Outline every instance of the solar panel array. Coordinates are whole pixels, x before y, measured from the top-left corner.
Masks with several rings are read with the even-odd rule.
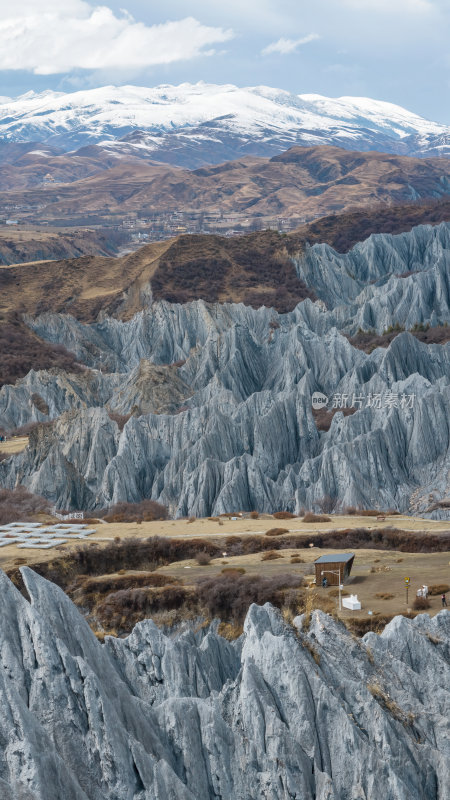
[[[14,544],[19,548],[24,549],[50,549],[58,545],[66,543],[72,540],[84,539],[97,531],[94,529],[89,529],[86,524],[59,523],[52,525],[43,525],[37,522],[13,522],[6,525],[0,526],[0,548]]]

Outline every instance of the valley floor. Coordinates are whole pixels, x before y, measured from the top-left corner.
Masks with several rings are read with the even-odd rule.
[[[157,573],[172,576],[185,587],[195,587],[202,578],[219,576],[224,568],[239,568],[247,574],[268,577],[284,574],[304,576],[306,584],[312,583],[313,575],[313,562],[322,554],[340,552],[332,547],[295,547],[276,550],[273,558],[266,560],[267,550],[231,556],[227,551],[235,540],[264,535],[267,531],[276,527],[287,529],[286,537],[310,537],[335,531],[360,529],[381,530],[391,527],[407,532],[437,535],[448,532],[448,523],[398,515],[381,520],[365,516],[331,516],[331,522],[305,523],[301,518],[278,520],[270,515],[262,515],[257,519],[244,518],[196,519],[190,522],[185,519],[137,523],[89,523],[96,531],[84,547],[103,546],[156,536],[185,541],[195,540],[201,550],[203,542],[223,546],[223,554],[202,567],[194,558],[175,561],[157,569]],[[344,588],[344,594],[357,594],[363,609],[359,612],[344,610],[338,613],[343,619],[368,620],[367,611],[372,610],[375,628],[377,620],[412,609],[417,589],[425,584],[429,586],[450,585],[450,551],[440,552],[416,553],[382,549],[355,548],[355,560],[351,575]],[[9,573],[15,571],[19,565],[44,565],[74,553],[74,544],[70,542],[49,551],[19,551],[15,545],[3,547],[0,553],[0,568]],[[312,587],[313,603],[329,611],[338,610],[337,591],[333,588]],[[441,609],[441,595],[428,597],[431,605],[427,612],[433,615]],[[405,576],[410,578],[409,597],[406,603]],[[139,577],[139,570],[126,570],[126,575]],[[273,547],[277,548],[277,537],[272,537]],[[352,547],[342,547],[340,551],[350,552]],[[106,566],[102,572],[110,574]]]

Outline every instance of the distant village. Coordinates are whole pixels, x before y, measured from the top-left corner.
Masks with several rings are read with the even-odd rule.
[[[213,234],[231,237],[242,235],[249,232],[268,229],[288,233],[311,219],[301,217],[246,216],[242,214],[215,212],[170,210],[159,212],[130,212],[125,215],[108,214],[92,215],[87,218],[79,215],[65,216],[62,220],[45,218],[44,205],[35,206],[28,204],[6,204],[0,207],[0,226],[42,226],[60,229],[77,228],[87,226],[91,229],[100,228],[105,231],[109,229],[126,234],[124,238],[134,243],[164,240],[183,234]]]
[[[122,227],[134,232],[136,238],[153,241],[169,238],[184,234],[214,234],[230,237],[242,235],[248,232],[269,229],[285,232],[291,231],[307,220],[296,217],[247,217],[243,215],[216,212],[190,211],[192,212],[175,211],[144,216],[137,215],[128,215],[121,223]]]

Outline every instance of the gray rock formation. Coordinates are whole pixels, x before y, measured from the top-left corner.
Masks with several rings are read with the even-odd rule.
[[[41,336],[70,348],[88,368],[82,375],[69,375],[57,370],[31,372],[15,385],[0,389],[0,425],[11,429],[27,422],[58,419],[51,428],[34,434],[25,452],[0,463],[0,486],[15,487],[19,482],[62,507],[94,509],[119,501],[137,501],[147,496],[166,504],[173,514],[206,515],[241,509],[267,511],[319,506],[323,497],[331,497],[339,506],[392,507],[450,518],[450,508],[438,505],[450,497],[450,345],[424,345],[408,333],[400,334],[387,349],[378,348],[369,355],[352,347],[341,331],[355,331],[357,327],[382,329],[392,323],[450,322],[450,225],[416,227],[410,234],[373,236],[343,257],[323,245],[311,248],[297,266],[303,279],[313,285],[330,308],[306,300],[286,315],[267,308],[253,309],[240,304],[208,304],[198,301],[184,305],[156,302],[126,322],[109,317],[87,325],[68,315],[47,313],[27,322]],[[329,410],[344,395],[356,411],[350,418],[337,413],[328,432],[318,432],[312,413],[311,396],[317,391],[327,395]],[[107,413],[133,414],[121,433]],[[381,397],[385,406],[377,407],[376,397]],[[395,277],[411,270],[410,277]]]
[[[146,362],[124,375],[96,376],[109,395],[103,408],[94,397],[90,404],[87,392],[66,412],[50,427],[34,433],[26,451],[0,463],[0,484],[12,488],[19,482],[62,507],[93,509],[124,500],[135,501],[148,496],[169,506],[171,513],[205,515],[231,510],[256,508],[266,511],[283,508],[298,511],[302,506],[314,507],[327,495],[341,504],[409,509],[412,499],[420,512],[449,495],[450,441],[450,345],[424,345],[407,333],[399,335],[387,349],[378,349],[369,355],[352,347],[335,329],[321,338],[301,324],[279,316],[280,328],[270,329],[270,312],[266,309],[252,313],[252,325],[206,326],[204,346],[192,348],[183,366],[163,368],[162,396],[173,399],[172,414],[140,413],[152,396],[154,372]],[[355,413],[348,418],[337,412],[328,432],[319,433],[312,415],[311,398],[315,390],[331,398],[346,395],[350,405],[355,395]],[[0,393],[22,418],[30,404],[23,393],[35,390],[51,405],[45,387],[61,384],[58,376],[39,373]],[[177,351],[178,322],[156,341],[155,360],[167,352],[167,340]],[[134,414],[121,432],[108,416],[107,408]],[[393,398],[391,407],[376,408],[368,402],[377,396]],[[208,311],[202,303],[193,308],[175,307],[174,311],[186,317],[189,311]],[[403,397],[413,398],[412,408],[404,407]],[[433,516],[445,516],[449,510],[436,509]],[[119,325],[143,324],[141,319]]]
[[[59,416],[68,409],[78,409],[106,404],[115,388],[119,388],[121,383],[121,375],[104,375],[97,371],[88,370],[81,374],[69,374],[58,368],[46,371],[31,371],[14,385],[5,385],[0,390],[0,415],[1,425],[7,429],[13,429],[34,422],[46,422]]]
[[[292,628],[272,606],[250,606],[242,638],[231,644],[217,635],[214,627],[166,636],[149,620],[141,621],[126,639],[109,638],[101,645],[62,590],[25,568],[23,573],[30,604],[1,573],[2,621],[0,635],[0,789],[5,800],[168,800],[289,800],[377,800],[381,797],[409,800],[447,800],[450,782],[449,759],[450,612],[444,610],[431,620],[426,614],[411,620],[396,616],[380,636],[369,634],[359,641],[324,613],[314,611],[309,629],[301,616]]]
[[[339,254],[326,244],[311,246],[303,256],[294,259],[298,275],[325,303],[330,312],[321,316],[312,329],[322,332],[332,325],[348,333],[355,333],[360,326],[363,330],[374,329],[380,333],[391,325],[397,323],[409,329],[417,323],[440,324],[449,321],[450,312],[450,223],[443,223],[438,226],[418,226],[408,233],[396,235],[377,234],[358,244],[348,254]],[[302,310],[305,303],[297,308]]]

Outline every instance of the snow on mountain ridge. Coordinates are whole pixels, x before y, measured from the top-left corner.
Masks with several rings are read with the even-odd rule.
[[[109,86],[69,93],[47,91],[37,94],[33,92],[0,104],[0,138],[14,141],[39,141],[56,143],[68,149],[90,143],[113,142],[138,129],[160,136],[188,133],[198,137],[198,126],[210,129],[211,137],[237,137],[241,144],[244,140],[248,152],[259,143],[271,147],[273,153],[294,144],[332,144],[363,149],[385,149],[390,152],[409,152],[402,149],[402,143],[409,137],[415,137],[415,147],[425,154],[428,148],[447,147],[450,129],[445,125],[427,120],[399,106],[381,101],[355,97],[328,98],[315,94],[295,94],[265,86],[240,88],[231,84],[217,85],[202,82],[195,84],[163,85],[152,88],[136,86]]]
[[[355,118],[367,119],[379,126],[389,128],[401,137],[411,133],[423,132],[428,133],[439,133],[447,129],[445,125],[430,121],[398,105],[384,101],[361,97],[344,96],[336,98],[327,98],[320,95],[303,94],[298,96],[305,102],[311,102],[317,110],[331,117],[337,117],[342,120],[347,119],[355,121]],[[396,124],[400,127],[396,130],[392,125]]]

